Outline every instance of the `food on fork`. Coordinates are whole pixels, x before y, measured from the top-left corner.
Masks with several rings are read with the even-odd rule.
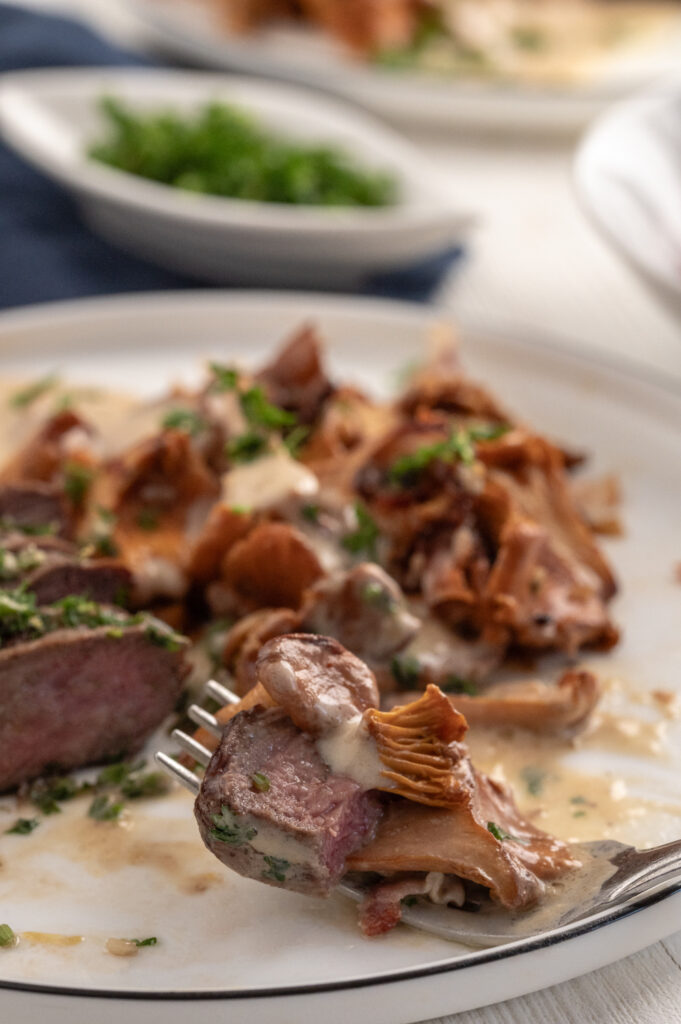
[[[479,900],[482,889],[508,910],[531,907],[543,896],[548,884],[581,865],[567,846],[521,817],[507,788],[474,770],[463,744],[467,721],[432,683],[415,702],[384,712],[378,710],[379,692],[370,670],[334,640],[319,635],[289,634],[267,641],[257,659],[256,670],[261,702],[242,711],[237,704],[207,770],[194,808],[204,843],[223,863],[243,875],[309,895],[327,895],[348,870],[369,873],[373,879],[359,916],[366,935],[381,934],[399,922],[402,900],[415,895],[458,906]]]

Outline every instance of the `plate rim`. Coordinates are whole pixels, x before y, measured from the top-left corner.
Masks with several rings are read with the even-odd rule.
[[[681,379],[630,357],[607,353],[556,332],[516,321],[495,320],[489,323],[460,317],[452,307],[441,303],[421,303],[392,299],[316,292],[245,289],[192,289],[180,291],[137,292],[33,304],[0,311],[0,361],[5,354],[5,337],[14,329],[28,331],[35,329],[50,332],[81,316],[133,315],[142,306],[150,315],[167,309],[168,304],[191,307],[206,303],[231,304],[258,307],[279,302],[290,309],[300,303],[329,309],[373,316],[406,313],[416,322],[439,318],[458,324],[465,336],[487,336],[500,342],[505,334],[518,344],[538,351],[542,349],[577,366],[591,367],[672,398],[681,412]],[[348,991],[433,977],[520,957],[568,943],[657,906],[681,891],[681,878],[652,893],[637,897],[625,905],[609,909],[584,920],[532,937],[500,946],[418,966],[391,969],[372,975],[296,985],[243,989],[153,990],[90,988],[0,978],[0,990],[112,1001],[164,1002],[257,1000]],[[656,942],[672,933],[665,929]]]

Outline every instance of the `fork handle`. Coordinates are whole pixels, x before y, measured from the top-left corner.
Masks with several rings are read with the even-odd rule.
[[[681,875],[681,839],[664,845],[645,850],[627,849],[612,860],[618,869],[612,880],[607,896],[607,902],[614,902],[623,896],[635,895],[641,888],[652,888],[676,874]]]

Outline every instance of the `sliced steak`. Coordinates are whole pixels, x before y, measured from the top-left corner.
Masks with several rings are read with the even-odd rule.
[[[33,536],[11,531],[0,535],[0,580],[3,586],[15,588],[20,586],[33,593],[38,604],[43,605],[55,602],[69,595],[80,595],[101,604],[125,605],[132,586],[132,573],[121,563],[112,559],[93,559],[82,557],[76,545],[59,537],[49,536]]]
[[[15,526],[21,530],[31,530],[50,529],[57,535],[68,536],[71,529],[70,518],[62,496],[58,490],[50,484],[37,482],[25,483],[7,484],[0,487],[0,520],[9,526]]]
[[[220,745],[209,765],[195,805],[195,814],[204,843],[219,860],[240,874],[273,885],[312,895],[327,895],[344,874],[346,856],[370,841],[382,810],[377,798],[365,792],[360,785],[347,777],[334,775],[321,758],[312,737],[300,731],[282,710],[258,707],[235,716],[226,727]]]
[[[129,570],[122,564],[110,561],[97,562],[85,559],[76,561],[52,555],[33,571],[27,574],[21,581],[27,589],[35,593],[38,604],[49,604],[69,595],[81,595],[99,603],[108,604],[125,604],[132,587],[132,576]]]
[[[54,769],[67,770],[135,752],[177,703],[185,672],[182,652],[173,645],[162,645],[155,630],[146,621],[117,628],[111,625],[90,628],[59,629],[33,640],[15,640],[0,650],[0,792]]]

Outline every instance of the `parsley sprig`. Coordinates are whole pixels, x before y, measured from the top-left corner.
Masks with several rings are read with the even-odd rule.
[[[508,832],[494,822],[489,820],[487,823],[487,829],[499,842],[512,841],[524,845],[528,845],[530,840],[525,838],[519,837]]]
[[[257,828],[238,822],[238,816],[226,805],[222,805],[220,814],[211,815],[214,827],[209,832],[212,837],[233,847],[240,847],[251,841],[257,834]]]
[[[397,459],[388,469],[388,478],[391,483],[400,487],[414,486],[423,472],[435,462],[453,463],[458,461],[465,465],[472,465],[476,457],[475,442],[494,440],[504,435],[510,428],[504,424],[482,424],[452,431],[448,438],[419,448],[412,452]]]
[[[248,430],[226,442],[226,454],[232,463],[250,462],[262,455],[269,449],[271,433],[277,433],[294,458],[308,435],[309,428],[298,423],[296,414],[270,402],[259,385],[242,388],[238,370],[211,362],[210,367],[213,378],[209,389],[218,392],[233,391],[237,394],[241,410],[248,425]]]
[[[163,622],[144,612],[131,615],[101,605],[79,595],[69,595],[50,605],[38,607],[35,595],[22,587],[0,590],[0,644],[19,638],[37,638],[59,629],[84,627],[91,628],[110,626],[110,636],[121,636],[123,630],[141,625],[146,626],[146,634],[151,641],[172,651],[179,650],[186,642],[185,638],[175,632]]]
[[[357,525],[355,530],[345,535],[341,542],[344,548],[353,554],[363,554],[376,561],[377,553],[377,543],[379,536],[379,530],[377,524],[364,505],[358,501],[354,507]]]

